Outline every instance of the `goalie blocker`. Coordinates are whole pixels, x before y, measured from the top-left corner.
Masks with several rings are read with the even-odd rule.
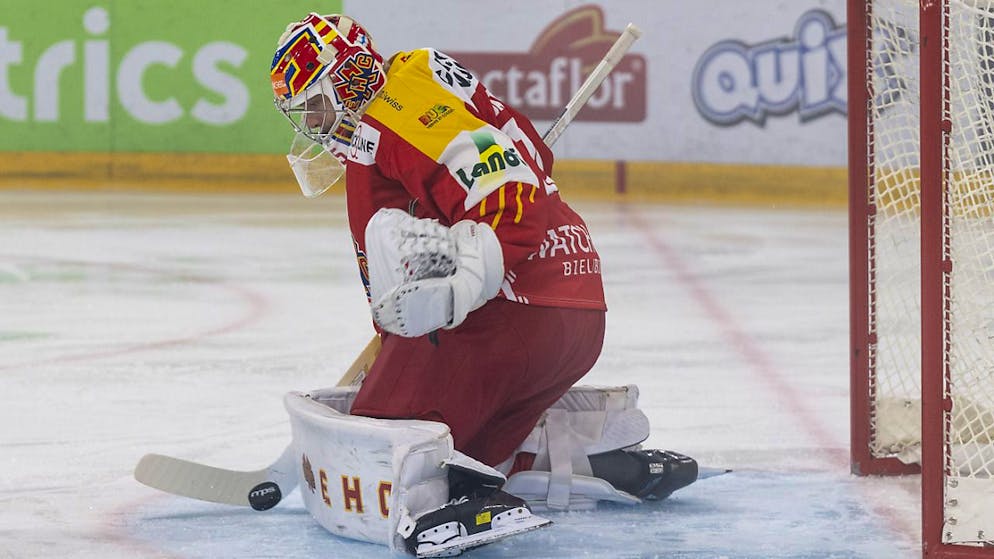
[[[293,433],[292,451],[296,455],[302,477],[301,492],[306,508],[319,524],[336,535],[385,545],[394,550],[406,550],[423,557],[450,555],[551,523],[533,514],[532,509],[578,510],[592,508],[599,500],[636,505],[644,498],[661,498],[697,479],[697,463],[678,454],[634,449],[648,436],[649,422],[638,408],[636,386],[611,388],[575,387],[544,415],[519,451],[534,458],[534,469],[505,476],[512,460],[494,469],[454,450],[448,426],[433,421],[376,419],[348,414],[356,393],[356,388],[330,388],[306,394],[291,392],[285,398]],[[642,496],[623,490],[595,475],[606,478]]]

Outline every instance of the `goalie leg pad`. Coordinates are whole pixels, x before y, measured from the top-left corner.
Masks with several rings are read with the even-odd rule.
[[[319,524],[335,535],[386,545],[395,550],[406,548],[403,536],[398,533],[398,527],[404,522],[445,504],[449,498],[447,461],[454,457],[453,443],[447,426],[437,422],[414,420],[387,420],[348,415],[348,410],[354,396],[355,388],[333,388],[306,394],[291,392],[283,399],[290,416],[294,449],[302,475],[301,492],[306,508]]]
[[[536,453],[536,463],[540,466],[548,466],[549,441],[571,440],[569,448],[578,447],[583,456],[601,453],[637,445],[649,437],[650,424],[647,417],[638,407],[638,388],[634,385],[615,387],[574,386],[555,403],[539,420],[533,430],[517,451]],[[589,471],[589,467],[579,465],[581,470]]]
[[[289,393],[285,398],[293,433],[291,448],[303,469],[302,495],[306,508],[322,527],[339,536],[387,545],[393,550],[408,550],[420,557],[449,556],[551,523],[547,520],[533,515],[524,500],[499,490],[506,480],[504,473],[454,450],[448,426],[433,421],[379,419],[349,415],[358,388],[352,387],[335,388],[305,393]]]
[[[593,510],[599,501],[605,501],[631,505],[641,503],[640,499],[616,488],[606,481],[595,477],[574,474],[569,476],[564,503],[562,490],[557,493],[556,484],[562,484],[561,478],[554,481],[552,472],[528,470],[516,473],[509,478],[504,490],[525,500],[534,512],[542,512],[553,510]]]
[[[572,388],[544,414],[518,451],[536,454],[532,468],[539,471],[521,472],[511,476],[505,488],[509,492],[523,496],[537,509],[577,509],[590,508],[598,499],[626,503],[638,503],[639,499],[615,488],[608,483],[594,478],[589,456],[635,446],[645,440],[649,434],[649,421],[643,412],[637,408],[638,390],[634,384],[620,387],[577,386]],[[502,465],[509,469],[511,460]]]

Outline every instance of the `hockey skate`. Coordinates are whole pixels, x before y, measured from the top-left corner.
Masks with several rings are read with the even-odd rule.
[[[594,476],[608,481],[615,487],[645,500],[659,500],[664,499],[677,490],[687,486],[698,479],[698,466],[695,460],[689,457],[672,451],[654,450],[616,450],[589,457]]]
[[[525,501],[502,491],[496,491],[487,496],[471,499],[465,497],[422,515],[417,519],[411,533],[405,537],[407,549],[418,557],[446,557],[457,556],[466,550],[481,546],[513,535],[543,527],[552,524],[549,520],[533,515]]]

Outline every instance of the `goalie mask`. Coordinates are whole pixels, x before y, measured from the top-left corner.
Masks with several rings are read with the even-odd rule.
[[[290,121],[297,133],[287,158],[305,196],[317,197],[342,177],[346,154],[355,126],[368,105],[384,86],[386,79],[381,56],[374,50],[371,38],[364,28],[349,18],[338,14],[323,16],[311,13],[304,20],[290,24],[280,39],[271,68],[271,76],[276,106]]]

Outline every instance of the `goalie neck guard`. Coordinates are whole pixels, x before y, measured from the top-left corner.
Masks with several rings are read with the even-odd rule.
[[[279,42],[271,67],[271,80],[277,108],[287,117],[298,134],[290,153],[289,160],[304,193],[309,197],[317,196],[337,181],[344,172],[344,159],[354,128],[368,105],[382,89],[386,81],[382,56],[374,49],[371,37],[363,27],[348,17],[336,14],[322,16],[312,12],[305,19],[288,25]],[[330,153],[337,162],[315,153],[308,154],[309,143]]]

